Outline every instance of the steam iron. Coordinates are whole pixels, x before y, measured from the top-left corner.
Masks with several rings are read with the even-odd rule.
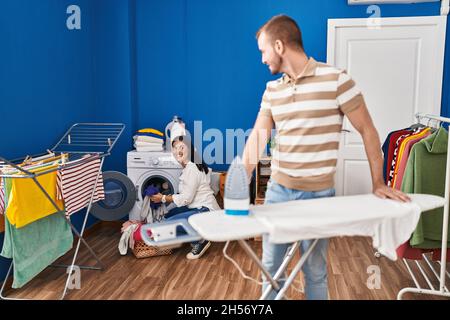
[[[228,170],[225,183],[224,202],[224,206],[225,214],[232,215],[249,215],[250,198],[249,197],[249,186],[247,174],[246,170],[244,166],[240,157],[236,157],[231,164]]]

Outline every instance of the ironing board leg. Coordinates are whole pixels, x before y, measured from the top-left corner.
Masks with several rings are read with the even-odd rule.
[[[238,240],[238,242],[251,258],[258,266],[267,278],[271,284],[277,291],[280,289],[278,283],[274,280],[270,274],[264,267],[262,263],[258,257],[252,249],[247,243],[246,241],[241,239],[242,240]]]
[[[293,270],[290,274],[285,284],[278,293],[275,299],[276,300],[280,300],[285,294],[287,290],[292,283],[294,279],[309,256],[316,245],[319,239],[315,239],[314,241],[305,253],[304,253],[299,261],[296,265]]]
[[[296,242],[294,243],[293,243],[279,268],[278,269],[274,276],[274,280],[277,281],[279,280],[287,268],[300,244],[300,242]],[[268,296],[273,288],[272,284],[270,282],[269,284],[265,290],[260,298],[260,300],[266,300]],[[281,289],[276,289],[274,290],[278,291]]]

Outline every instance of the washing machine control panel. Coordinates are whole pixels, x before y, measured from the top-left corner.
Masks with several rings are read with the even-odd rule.
[[[164,168],[177,169],[182,168],[181,166],[175,159],[171,153],[147,152],[142,152],[138,153],[138,152],[133,151],[128,153],[127,165],[131,168],[153,168],[166,169]]]
[[[171,156],[162,156],[157,157],[153,157],[149,159],[149,166],[153,168],[181,168],[180,164]]]

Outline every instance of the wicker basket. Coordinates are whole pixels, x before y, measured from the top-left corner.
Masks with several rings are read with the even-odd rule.
[[[179,245],[164,247],[149,246],[142,241],[137,241],[134,243],[134,247],[132,250],[136,258],[141,259],[139,258],[144,258],[164,255],[168,255],[172,254],[173,250],[174,249],[180,247],[180,245]]]

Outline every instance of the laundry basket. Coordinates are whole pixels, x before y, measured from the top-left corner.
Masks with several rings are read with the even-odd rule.
[[[182,244],[173,245],[175,246],[159,247],[146,245],[144,241],[136,241],[134,244],[134,249],[133,247],[132,251],[136,258],[140,259],[141,258],[145,258],[152,257],[156,256],[169,255],[173,253],[173,249],[179,248]]]

